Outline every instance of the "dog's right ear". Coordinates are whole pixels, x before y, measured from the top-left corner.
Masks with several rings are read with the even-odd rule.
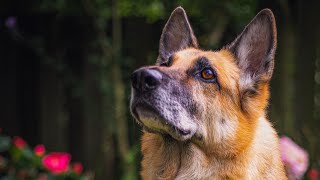
[[[262,76],[266,80],[270,80],[272,75],[274,64],[274,59],[276,48],[277,42],[276,37],[277,37],[275,20],[272,11],[268,9],[264,9],[258,13],[254,19],[249,23],[243,31],[227,48],[231,52],[235,55],[238,65],[243,75],[252,79],[253,80],[259,80]]]
[[[171,55],[180,50],[182,50],[186,48],[191,47],[197,48],[198,44],[196,38],[190,25],[185,11],[182,7],[177,7],[172,13],[164,28],[160,39],[159,52],[159,56],[157,60],[157,64],[164,62],[166,62]]]
[[[275,52],[277,43],[276,22],[272,11],[268,9],[264,9],[258,13],[255,17],[246,27],[243,31],[226,49],[230,51],[234,55],[237,64],[240,70],[239,88],[241,92],[241,106],[243,110],[254,112],[251,114],[258,114],[254,111],[265,109],[269,95],[268,85],[273,73]]]

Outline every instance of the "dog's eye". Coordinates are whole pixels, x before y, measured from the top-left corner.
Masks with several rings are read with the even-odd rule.
[[[213,80],[215,78],[215,74],[213,70],[210,68],[206,68],[202,70],[201,73],[201,77],[205,80]]]

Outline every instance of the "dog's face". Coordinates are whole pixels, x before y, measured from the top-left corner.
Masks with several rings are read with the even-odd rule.
[[[267,104],[268,94],[268,83],[272,75],[274,54],[276,46],[275,22],[271,10],[262,10],[235,40],[229,45],[218,51],[208,51],[200,50],[184,10],[179,7],[171,15],[163,31],[160,41],[159,56],[155,65],[140,68],[132,74],[132,88],[131,111],[137,122],[143,126],[145,130],[149,132],[171,137],[179,141],[188,141],[214,148],[225,146],[234,146],[235,151],[240,151],[250,140],[255,124],[259,117],[264,116],[264,110]]]

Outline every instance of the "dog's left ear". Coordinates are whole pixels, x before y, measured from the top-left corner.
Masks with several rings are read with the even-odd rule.
[[[167,61],[170,56],[176,52],[180,50],[182,50],[186,48],[191,47],[197,48],[198,44],[196,38],[190,25],[185,11],[182,7],[177,7],[172,13],[164,28],[160,39],[159,52],[159,56],[157,62],[158,63],[164,62]]]
[[[274,59],[276,48],[276,25],[274,17],[272,11],[268,9],[264,9],[258,13],[254,19],[247,25],[243,31],[227,48],[230,51],[234,54],[237,60],[238,65],[241,71],[241,77],[243,81],[248,81],[248,78],[254,81],[259,81],[263,79],[263,81],[269,81],[272,75],[274,64]]]

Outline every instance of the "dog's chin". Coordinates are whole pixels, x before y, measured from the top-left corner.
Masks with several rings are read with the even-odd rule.
[[[195,132],[194,130],[190,129],[183,129],[182,127],[178,127],[172,123],[168,120],[161,117],[161,115],[152,108],[150,107],[141,107],[139,106],[135,108],[134,113],[135,111],[134,116],[138,123],[138,124],[142,125],[143,129],[148,132],[152,133],[156,133],[162,135],[169,135],[173,138],[179,141],[185,141],[189,140],[194,136]]]

